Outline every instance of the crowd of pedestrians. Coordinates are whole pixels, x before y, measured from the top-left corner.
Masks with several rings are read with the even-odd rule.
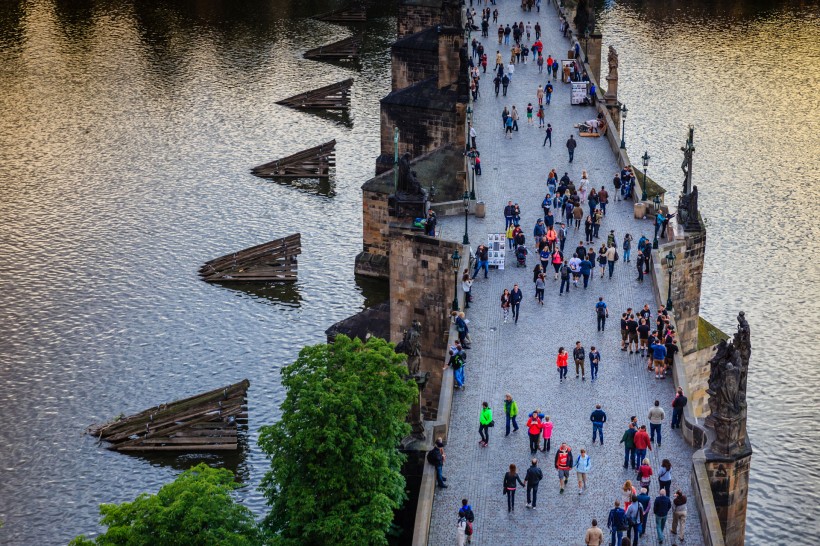
[[[652,263],[652,241],[642,234],[619,233],[606,217],[613,214],[612,203],[633,199],[636,175],[629,165],[617,172],[609,183],[601,183],[585,170],[573,168],[580,143],[570,134],[564,144],[569,169],[549,168],[542,201],[508,199],[501,213],[510,262],[532,266],[533,291],[514,282],[495,295],[502,323],[518,325],[522,306],[538,305],[546,316],[561,309],[550,309],[544,294],[553,289],[572,306],[572,293],[593,288],[597,301],[584,307],[600,336],[591,343],[579,340],[545,352],[554,356],[559,385],[570,383],[570,365],[574,364],[576,385],[594,385],[602,374],[624,373],[608,368],[607,358],[619,350],[630,354],[629,362],[645,364],[647,373],[659,381],[667,378],[677,349],[676,334],[663,305],[653,314],[647,303],[636,313],[630,308],[620,315],[620,345],[608,346],[604,339],[610,310],[604,294],[626,272],[642,283]],[[571,422],[558,422],[542,407],[520,408],[511,392],[495,402],[502,404],[505,427],[504,438],[495,439],[494,400],[484,400],[478,408],[478,448],[500,444],[513,462],[498,469],[509,515],[515,512],[517,489],[524,488],[527,510],[538,511],[539,486],[549,471],[558,477],[558,495],[577,484],[578,496],[591,491],[612,498],[611,510],[598,516],[580,537],[588,546],[601,546],[607,538],[613,546],[637,546],[647,530],[654,531],[660,543],[671,534],[683,543],[687,503],[683,484],[673,490],[673,464],[667,457],[654,469],[651,460],[662,447],[667,411],[671,410],[670,429],[680,428],[687,399],[679,388],[673,401],[656,401],[640,416],[632,416],[627,424],[609,416],[604,403],[591,404],[586,425],[587,414]],[[539,74],[538,85],[526,93],[531,99],[501,106],[499,139],[511,139],[544,133],[542,147],[551,147],[555,128],[549,114],[560,81],[586,78],[573,67],[564,75],[558,56],[544,50],[541,22],[525,19],[500,23],[495,1],[479,10],[467,7],[471,25],[481,28],[481,37],[470,40],[470,88],[474,101],[481,98],[479,82],[490,66],[494,95],[501,100],[514,85],[518,97],[528,75]],[[464,390],[470,327],[463,313],[453,312],[459,340],[451,348],[447,366],[453,369],[456,387]],[[594,478],[597,470],[621,464],[619,453],[616,462],[605,460],[595,446],[603,444],[623,445],[623,485],[604,491]],[[490,276],[490,247],[481,243],[476,249],[473,270],[465,270],[462,279],[466,307],[472,300],[472,288]],[[480,523],[482,506],[472,507],[465,498],[456,508],[459,545],[471,541],[477,516]],[[437,487],[446,488],[444,443],[439,438],[427,458],[435,466]],[[570,446],[568,430],[591,426],[591,444]],[[519,471],[517,449],[524,456],[522,427],[526,429],[528,459]],[[656,217],[656,237],[671,216]],[[471,150],[477,155],[475,128],[470,127]],[[568,24],[562,20],[560,32],[567,33]],[[557,434],[556,450],[552,450],[552,434]],[[635,271],[623,266],[634,263]],[[540,9],[540,0],[531,4]]]

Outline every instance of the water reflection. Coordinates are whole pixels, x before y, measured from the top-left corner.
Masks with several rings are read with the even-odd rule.
[[[789,490],[778,486],[783,483],[808,483],[802,502],[811,507],[820,503],[820,450],[806,409],[820,405],[820,380],[814,370],[810,344],[791,343],[789,374],[771,374],[770,363],[782,360],[783,342],[798,332],[807,339],[820,339],[820,312],[804,303],[820,299],[820,268],[807,266],[802,248],[820,233],[820,223],[811,205],[820,199],[820,151],[816,136],[820,128],[820,2],[791,0],[775,2],[716,1],[652,2],[629,0],[608,3],[599,17],[605,45],[615,45],[620,55],[618,99],[628,104],[627,145],[633,158],[648,149],[655,179],[667,187],[674,202],[680,189],[680,149],[688,123],[696,125],[695,183],[699,186],[701,213],[710,221],[700,313],[729,333],[735,331],[737,311],[744,310],[752,329],[754,351],[749,377],[749,433],[755,449],[750,477],[746,541],[751,544],[784,544],[803,540],[796,529],[816,526],[816,519],[804,510],[793,510]],[[785,452],[800,451],[800,460],[781,456]]]
[[[210,284],[214,286],[219,286],[225,289],[237,291],[254,298],[264,300],[290,308],[297,308],[301,306],[302,302],[302,295],[300,290],[299,283],[245,282],[216,282]]]

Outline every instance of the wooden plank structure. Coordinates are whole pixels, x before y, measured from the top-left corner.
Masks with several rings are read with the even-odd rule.
[[[356,22],[362,22],[366,21],[366,6],[363,4],[353,4],[312,17],[315,19],[327,22],[345,23]]]
[[[331,141],[297,153],[287,157],[254,167],[251,171],[254,175],[265,178],[328,178],[330,174],[330,167],[335,166],[335,159],[333,155],[336,143],[335,139]]]
[[[279,104],[299,109],[322,109],[345,110],[350,109],[350,90],[354,80],[350,78],[340,82],[336,83],[296,95],[276,102]]]
[[[359,57],[359,52],[362,42],[362,37],[359,35],[355,35],[348,38],[329,44],[327,44],[307,51],[302,55],[308,59],[355,59]]]
[[[246,379],[238,383],[180,400],[160,405],[130,416],[118,418],[108,423],[90,426],[86,432],[109,444],[108,449],[125,452],[170,451],[215,451],[234,450],[238,449],[237,432],[237,423],[247,423],[248,412],[246,395],[250,382]]]
[[[299,232],[270,242],[261,244],[235,253],[225,255],[205,263],[199,270],[199,274],[204,281],[211,282],[237,282],[260,281],[295,282],[297,278],[297,255],[301,253],[301,237]]]

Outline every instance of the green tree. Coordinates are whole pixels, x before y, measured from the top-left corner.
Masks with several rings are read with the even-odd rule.
[[[69,546],[212,546],[253,546],[263,544],[263,533],[249,509],[235,502],[230,493],[240,485],[233,481],[233,475],[229,470],[212,468],[203,463],[183,473],[173,482],[163,486],[156,495],[143,493],[133,501],[120,504],[104,504],[100,506],[101,524],[108,526],[107,531],[92,541],[81,536],[74,539]]]
[[[282,370],[284,387],[287,391],[279,423],[261,428],[259,444],[271,460],[271,468],[260,485],[272,507],[264,523],[274,534],[271,541],[278,545],[384,545],[395,512],[406,499],[404,478],[400,471],[405,458],[398,450],[399,441],[410,431],[405,419],[418,391],[415,383],[405,381],[404,357],[396,354],[392,346],[383,340],[373,337],[365,343],[339,334],[333,344],[305,347],[295,362]]]

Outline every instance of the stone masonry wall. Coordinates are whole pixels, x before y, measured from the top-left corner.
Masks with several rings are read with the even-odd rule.
[[[742,546],[745,542],[745,532],[747,499],[749,480],[749,473],[751,462],[751,449],[747,454],[734,460],[706,460],[706,468],[712,491],[715,506],[723,533],[724,542],[726,546]]]
[[[398,38],[402,38],[438,24],[440,20],[441,12],[440,7],[436,7],[423,5],[410,5],[400,1],[397,20],[398,32]]]
[[[671,247],[676,256],[676,260],[672,274],[672,301],[674,305],[674,312],[678,329],[681,352],[685,356],[697,351],[698,339],[698,322],[702,280],[706,241],[706,231],[695,233],[691,232],[685,233],[682,240],[678,239]],[[666,245],[660,257],[662,264],[664,278],[668,278],[668,269],[663,258],[669,250]]]
[[[448,29],[439,35],[438,68],[438,84],[441,89],[451,85],[457,83],[461,75],[461,70],[460,50],[464,42],[462,32],[455,30]]]
[[[391,342],[401,341],[403,332],[414,320],[420,321],[422,328],[422,349],[421,370],[430,372],[429,380],[421,396],[423,418],[432,422],[438,418],[438,407],[443,375],[442,362],[447,350],[447,343],[450,326],[449,315],[454,294],[454,277],[450,258],[455,250],[463,251],[458,244],[420,235],[415,235],[395,230],[390,232],[390,262]]]
[[[434,51],[429,51],[414,49],[404,49],[394,48],[392,51],[392,90],[402,89],[411,85],[438,75],[438,54]]]
[[[714,347],[710,346],[684,356],[682,359],[688,383],[688,391],[686,394],[694,416],[700,419],[708,415],[710,411],[708,404],[708,395],[706,392],[710,370],[709,359],[714,355]]]
[[[454,143],[460,147],[465,146],[463,105],[459,104],[451,111],[424,108],[391,104],[382,104],[381,111],[381,155],[387,157],[393,157],[393,127],[398,127],[400,132],[399,149],[399,155],[409,152],[414,158],[432,151],[447,144]]]

